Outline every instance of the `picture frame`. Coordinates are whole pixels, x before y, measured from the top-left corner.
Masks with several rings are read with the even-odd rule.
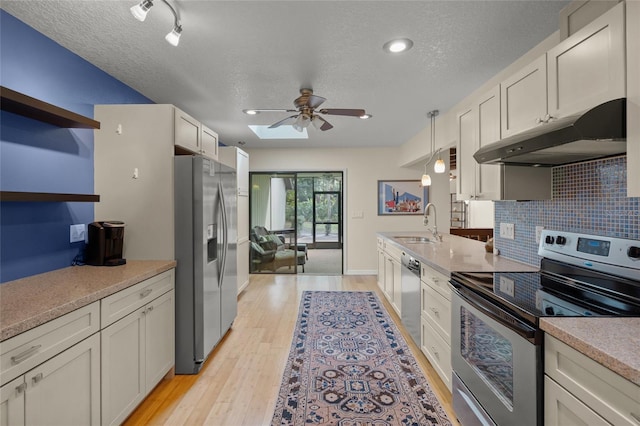
[[[385,216],[410,215],[422,215],[429,198],[429,186],[422,186],[420,180],[378,180],[378,216]]]

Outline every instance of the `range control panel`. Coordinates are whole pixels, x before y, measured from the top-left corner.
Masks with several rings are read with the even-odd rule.
[[[640,241],[634,240],[550,230],[542,230],[538,254],[543,257],[566,262],[572,264],[627,277],[636,280],[640,280]]]

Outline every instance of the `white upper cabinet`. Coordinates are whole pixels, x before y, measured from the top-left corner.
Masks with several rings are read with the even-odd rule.
[[[565,117],[588,109],[611,99],[623,98],[626,94],[625,73],[625,57],[624,2],[619,4],[572,35],[547,53],[548,76],[548,114],[554,118]]]
[[[201,154],[205,157],[214,160],[218,161],[218,134],[212,130],[201,124]]]
[[[579,30],[542,56],[506,79],[501,84],[501,137],[505,138],[551,121],[582,112],[609,100],[625,97],[626,92],[624,3],[620,3]]]
[[[501,91],[501,137],[505,138],[532,128],[540,124],[547,113],[547,77],[546,54],[540,57],[503,81],[500,85]]]
[[[201,124],[191,116],[175,107],[174,120],[175,118],[174,133],[174,137],[175,145],[185,149],[194,153],[201,153]]]
[[[640,41],[640,2],[633,1],[626,4],[627,20],[627,92],[627,186],[628,196],[640,197],[640,119],[640,84]]]
[[[497,165],[478,165],[473,155],[480,147],[498,141],[500,137],[500,91],[498,85],[482,97],[472,107],[465,109],[457,116],[458,130],[458,198],[465,200],[497,200],[501,199],[500,187],[501,167]]]

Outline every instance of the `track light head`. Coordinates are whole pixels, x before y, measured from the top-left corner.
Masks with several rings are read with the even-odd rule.
[[[172,31],[168,33],[165,37],[165,40],[170,44],[174,46],[178,46],[182,30],[182,27],[179,25],[174,27]]]
[[[142,0],[139,4],[134,6],[130,8],[132,15],[138,20],[142,22],[146,19],[147,14],[149,10],[153,5],[152,0]]]

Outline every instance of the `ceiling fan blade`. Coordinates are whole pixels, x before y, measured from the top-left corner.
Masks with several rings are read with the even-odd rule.
[[[363,109],[322,109],[318,111],[323,114],[332,115],[337,115],[350,116],[359,117],[365,114],[365,110]]]
[[[268,127],[271,128],[269,129],[278,127],[282,125],[293,124],[298,116],[299,115],[294,115],[289,117],[288,117],[275,123]]]
[[[261,112],[297,112],[297,110],[291,109],[246,109],[242,111],[245,112],[250,111]]]
[[[326,99],[326,98],[314,95],[310,95],[307,104],[311,109],[314,109],[320,106]]]
[[[327,121],[318,115],[314,115],[312,119],[313,126],[322,131],[330,130],[330,129],[334,127]]]

